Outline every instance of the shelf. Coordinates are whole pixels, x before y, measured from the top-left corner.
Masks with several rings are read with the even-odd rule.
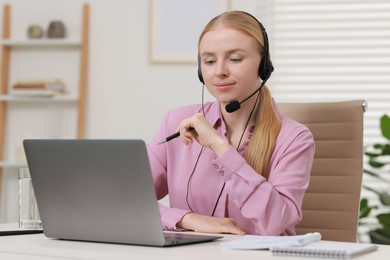
[[[0,161],[0,168],[7,169],[5,168],[9,169],[22,168],[28,167],[27,162],[14,162],[4,161]]]
[[[0,45],[15,47],[80,47],[82,43],[78,40],[72,39],[33,39],[17,40],[3,39],[1,40],[0,41]]]
[[[74,96],[65,95],[45,96],[24,96],[4,95],[0,95],[0,101],[13,102],[74,102],[78,101],[78,98]]]
[[[67,103],[64,109],[68,109],[76,110],[76,134],[75,138],[84,138],[85,134],[86,101],[87,91],[89,48],[89,5],[86,3],[82,5],[81,21],[80,23],[81,33],[80,37],[76,36],[68,38],[52,38],[30,39],[11,35],[11,6],[8,4],[4,4],[3,9],[2,21],[0,25],[2,28],[2,33],[0,41],[0,127],[0,187],[3,187],[2,178],[2,173],[4,168],[13,169],[27,167],[27,163],[18,161],[1,161],[7,158],[5,146],[6,140],[10,137],[6,135],[7,123],[7,117],[11,115],[7,110],[15,110],[21,108],[22,113],[31,107],[36,107],[41,108],[41,104],[47,105],[58,104],[61,106],[66,102],[74,102],[72,103]],[[25,54],[35,53],[39,55],[39,51],[48,49],[51,50],[45,55],[51,55],[58,52],[78,51],[79,59],[77,59],[79,66],[78,80],[79,84],[77,89],[69,93],[52,95],[46,95],[49,93],[34,93],[31,95],[18,95],[10,93],[10,85],[9,81],[12,74],[10,66],[13,51],[20,52],[21,57]],[[27,102],[29,107],[23,107]],[[43,73],[46,68],[42,67]],[[8,150],[13,150],[13,146]],[[40,66],[38,62],[36,66]],[[34,112],[42,112],[39,110]],[[15,105],[16,103],[21,105]]]

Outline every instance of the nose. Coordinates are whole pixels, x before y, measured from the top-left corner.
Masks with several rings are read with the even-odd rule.
[[[216,70],[215,73],[217,77],[224,78],[229,76],[229,72],[227,67],[224,61],[220,61],[222,62],[217,62]]]

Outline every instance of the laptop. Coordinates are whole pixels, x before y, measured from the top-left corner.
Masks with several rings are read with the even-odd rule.
[[[141,140],[56,140],[30,139],[23,142],[24,147],[35,193],[44,233],[47,237],[60,239],[128,244],[155,246],[170,246],[210,241],[223,237],[218,235],[206,234],[191,234],[180,232],[169,232],[163,231],[145,143]]]

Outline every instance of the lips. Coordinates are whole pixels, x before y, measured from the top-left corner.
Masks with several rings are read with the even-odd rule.
[[[226,82],[223,82],[214,84],[216,87],[217,88],[220,90],[228,89],[229,88],[233,85],[235,84],[233,83]]]

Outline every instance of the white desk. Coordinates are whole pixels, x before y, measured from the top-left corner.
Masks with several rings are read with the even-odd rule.
[[[151,259],[168,260],[173,260],[177,259],[184,260],[203,260],[214,259],[232,260],[242,259],[249,260],[254,259],[269,260],[267,259],[278,260],[300,259],[302,260],[311,258],[276,257],[272,255],[270,251],[258,250],[259,251],[220,250],[220,242],[227,241],[238,237],[231,235],[225,235],[223,239],[212,242],[165,248],[125,245],[69,241],[50,239],[41,234],[35,234],[31,235],[0,236],[0,259],[14,260],[15,259],[30,259],[28,260],[43,259],[47,260],[54,259],[113,259],[117,260],[124,259],[149,260]],[[362,260],[370,259],[381,260],[389,259],[390,251],[390,246],[385,246],[381,245],[377,251],[357,257],[355,259]]]

